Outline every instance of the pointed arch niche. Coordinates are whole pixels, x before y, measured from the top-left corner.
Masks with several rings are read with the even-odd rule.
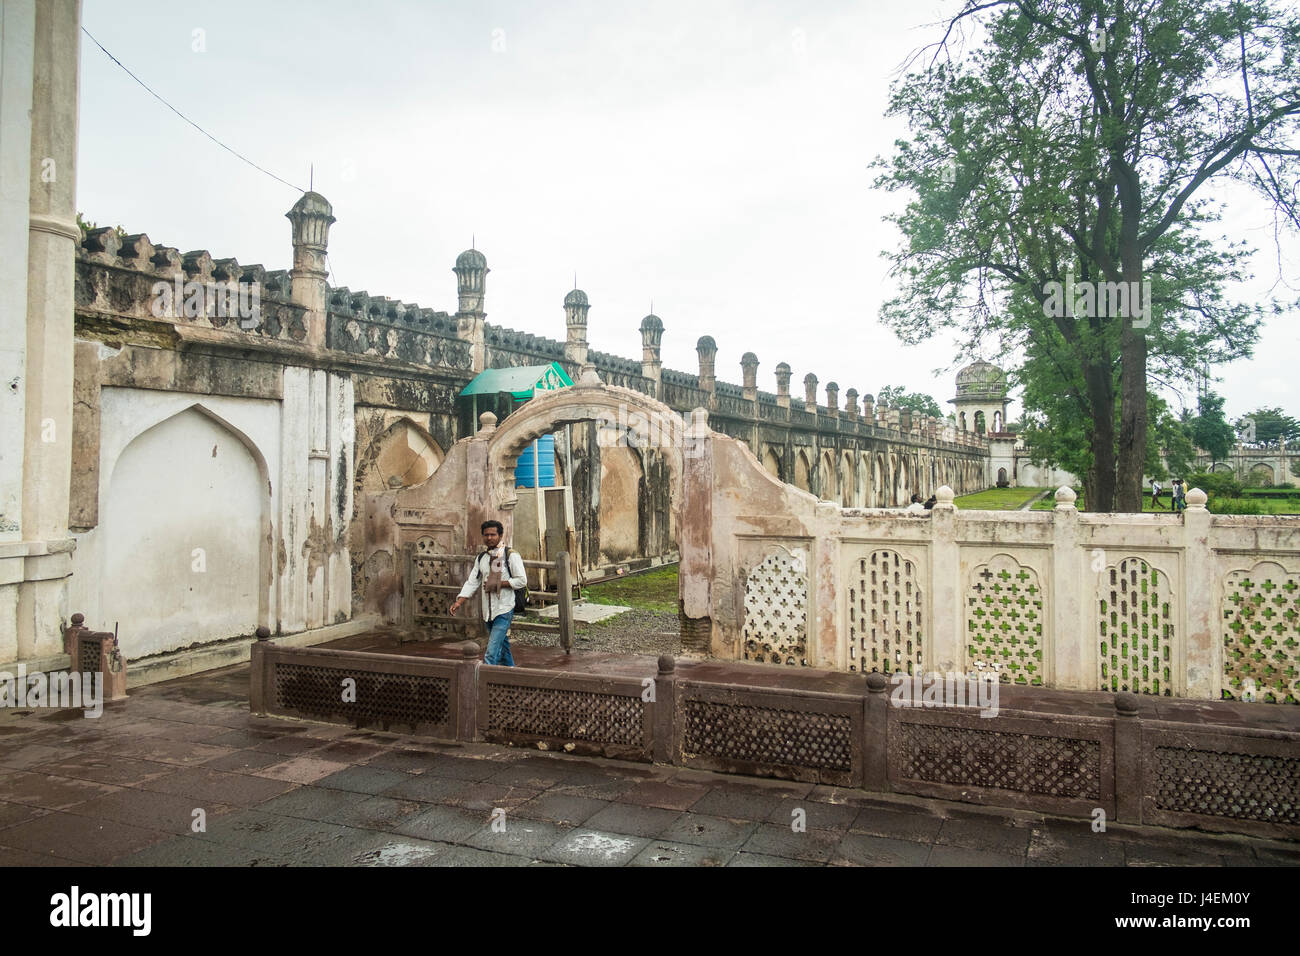
[[[99,602],[105,627],[119,626],[122,651],[129,660],[202,642],[251,634],[259,624],[269,623],[269,586],[271,579],[271,487],[266,459],[250,437],[204,405],[195,403],[140,432],[121,451],[104,486],[99,534]]]

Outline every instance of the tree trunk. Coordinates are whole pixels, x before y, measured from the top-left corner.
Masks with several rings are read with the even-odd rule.
[[[1143,476],[1146,460],[1148,422],[1147,418],[1148,406],[1146,367],[1147,351],[1147,324],[1152,319],[1149,314],[1141,317],[1139,324],[1135,326],[1136,306],[1130,298],[1130,315],[1122,318],[1121,347],[1121,395],[1116,510],[1120,512],[1141,513],[1143,501]],[[1131,290],[1138,288],[1142,282],[1141,261],[1132,245],[1123,250],[1123,278]]]
[[[1114,395],[1112,377],[1108,366],[1088,363],[1083,367],[1091,413],[1092,427],[1090,442],[1092,466],[1086,478],[1084,509],[1091,512],[1111,511],[1114,507],[1115,489],[1115,466]]]

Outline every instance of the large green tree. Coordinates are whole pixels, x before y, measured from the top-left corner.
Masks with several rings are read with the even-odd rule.
[[[1215,462],[1228,458],[1235,443],[1235,434],[1232,426],[1227,422],[1223,412],[1224,398],[1211,391],[1206,391],[1198,400],[1198,413],[1190,422],[1193,441],[1200,448],[1209,453]]]
[[[1253,432],[1253,442],[1265,444],[1274,444],[1282,440],[1293,442],[1300,437],[1300,421],[1286,414],[1281,407],[1261,407],[1237,420],[1236,424],[1238,434]]]
[[[1026,389],[1026,423],[1050,408],[1049,424],[1085,447],[1077,459],[1091,510],[1140,511],[1148,442],[1150,385],[1189,381],[1206,366],[1250,354],[1264,307],[1228,301],[1224,291],[1245,277],[1246,244],[1211,237],[1220,209],[1210,191],[1219,180],[1235,179],[1267,197],[1285,227],[1300,226],[1296,192],[1300,161],[1295,142],[1300,120],[1300,15],[1269,0],[1168,0],[1133,4],[1099,0],[965,0],[939,43],[923,52],[893,89],[889,114],[907,118],[912,133],[881,166],[880,187],[912,194],[905,210],[894,217],[904,240],[890,256],[903,292],[885,305],[883,316],[905,342],[916,342],[942,329],[959,329],[969,345],[993,339],[1006,354],[1028,356],[1017,377]],[[974,31],[970,50],[957,50],[956,37]],[[1086,295],[1104,282],[1111,295]]]

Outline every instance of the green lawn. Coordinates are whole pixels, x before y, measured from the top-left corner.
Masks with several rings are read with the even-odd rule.
[[[1211,499],[1208,506],[1211,513],[1235,514],[1247,509],[1244,513],[1273,514],[1300,514],[1300,496],[1287,498],[1234,498],[1219,500]],[[1164,507],[1152,507],[1150,495],[1146,494],[1143,498],[1143,513],[1170,513],[1170,501],[1167,495],[1161,495],[1160,504]],[[1032,510],[1051,510],[1055,507],[1054,497],[1050,497],[1032,506]],[[1076,507],[1082,510],[1084,503],[1081,496],[1075,503]]]
[[[997,510],[1016,510],[1039,494],[1046,490],[1045,488],[1021,487],[1011,488],[993,488],[977,493],[955,497],[955,505],[960,509]]]
[[[583,589],[582,594],[585,599],[596,604],[619,605],[661,612],[676,612],[678,608],[678,565],[674,564],[600,583]]]

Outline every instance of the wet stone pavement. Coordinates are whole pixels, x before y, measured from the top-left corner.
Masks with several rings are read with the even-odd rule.
[[[134,690],[126,704],[108,707],[99,719],[84,719],[79,711],[0,711],[0,865],[230,866],[340,865],[347,866],[809,866],[1026,866],[1299,865],[1300,843],[1109,824],[1105,833],[1093,833],[1090,822],[928,800],[478,744],[443,744],[409,736],[249,715],[247,708],[248,669],[245,665]]]

